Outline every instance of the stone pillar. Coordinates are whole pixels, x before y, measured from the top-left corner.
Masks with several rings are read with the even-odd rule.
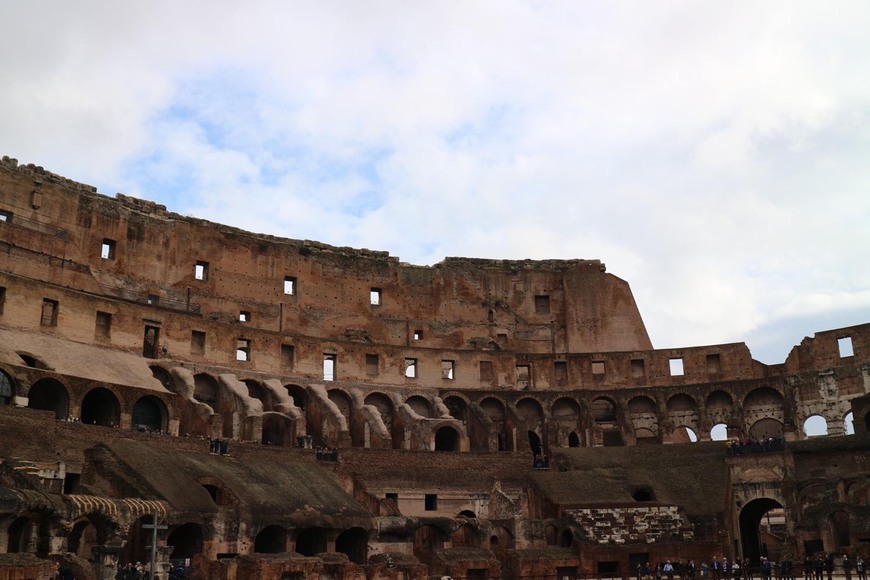
[[[157,553],[155,573],[155,579],[164,580],[169,579],[169,572],[171,568],[170,556],[175,547],[172,546],[158,546]]]
[[[92,548],[92,557],[97,580],[114,580],[117,571],[119,556],[122,549],[119,545],[97,545]]]

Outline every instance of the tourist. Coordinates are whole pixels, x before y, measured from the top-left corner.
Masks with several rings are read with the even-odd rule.
[[[860,556],[858,556],[855,563],[855,567],[859,580],[867,580],[867,576],[865,568],[865,564],[863,558]]]

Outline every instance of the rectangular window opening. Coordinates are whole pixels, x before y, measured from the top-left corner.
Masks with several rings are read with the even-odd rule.
[[[110,334],[112,315],[109,313],[98,311],[96,312],[95,327],[95,337],[102,338],[109,338]]]
[[[159,344],[159,335],[160,327],[155,325],[146,324],[145,326],[143,340],[143,357],[154,359],[158,358]]]
[[[837,338],[839,355],[842,358],[854,356],[853,345],[851,336]]]
[[[281,366],[287,369],[291,369],[294,367],[295,349],[293,345],[281,344]]]
[[[236,357],[236,361],[241,361],[243,362],[251,360],[251,340],[244,338],[237,338]]]
[[[535,310],[536,314],[546,314],[550,313],[550,297],[547,295],[538,295],[534,297]]]
[[[720,356],[717,352],[716,354],[709,354],[706,356],[707,372],[709,374],[717,374],[721,372],[721,361]]]
[[[399,493],[388,492],[386,493],[385,494],[385,499],[390,500],[394,500],[392,501],[398,502],[399,497]]]
[[[424,507],[425,511],[437,511],[437,494],[425,494]]]
[[[605,375],[605,371],[606,369],[605,365],[605,361],[592,361],[591,366],[592,374],[594,375],[601,376]]]
[[[190,349],[192,354],[198,355],[202,355],[205,353],[206,333],[203,331],[191,330],[191,345]]]
[[[116,244],[115,240],[108,239],[104,239],[102,243],[101,250],[101,258],[107,260],[111,260],[115,259]]]
[[[380,306],[382,303],[382,290],[379,288],[371,288],[370,293],[370,304],[374,306]]]
[[[332,353],[324,353],[323,358],[323,381],[332,381],[336,380],[337,366],[337,355]]]
[[[242,322],[250,322],[251,320],[251,312],[249,311],[240,311],[239,316],[239,321]]]
[[[160,299],[159,295],[149,294],[147,300],[147,304],[152,305],[159,305]]]
[[[516,365],[516,378],[517,388],[523,390],[528,390],[531,385],[531,380],[530,365]]]
[[[554,377],[556,385],[561,386],[567,385],[568,379],[568,367],[566,361],[554,361]]]
[[[410,378],[417,378],[417,358],[405,358],[404,363],[404,376]]]
[[[631,373],[632,378],[645,378],[645,361],[642,359],[633,359],[630,361]]]
[[[295,277],[284,277],[283,292],[286,295],[296,295],[296,283],[297,281]]]
[[[500,345],[506,345],[508,340],[507,334],[505,333],[498,333],[497,336],[497,343]]]
[[[679,357],[674,358],[669,358],[669,368],[671,376],[680,376],[684,375],[684,369],[683,358]]]
[[[449,380],[454,380],[455,365],[455,361],[451,360],[442,360],[442,379]]]
[[[57,326],[57,318],[59,306],[59,302],[45,298],[43,302],[41,314],[41,326]]]
[[[480,371],[480,380],[483,381],[488,382],[493,380],[493,366],[491,361],[480,361],[479,365]]]
[[[379,375],[379,356],[376,354],[365,354],[366,374],[373,377]]]
[[[7,222],[7,223],[11,222],[13,217],[13,213],[8,211],[2,210],[0,210],[0,222]]]
[[[415,341],[424,339],[423,338],[423,331],[421,330],[415,330],[413,334],[413,338]]]
[[[197,261],[195,265],[195,280],[206,281],[208,278],[209,263],[202,261]]]

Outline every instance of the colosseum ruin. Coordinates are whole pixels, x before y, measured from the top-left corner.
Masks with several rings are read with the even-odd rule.
[[[799,341],[781,365],[756,362],[744,342],[654,350],[629,286],[595,259],[530,261],[447,258],[432,266],[414,266],[386,253],[262,235],[174,213],[162,205],[120,194],[107,198],[91,187],[4,156],[0,168],[0,579],[44,578],[59,564],[72,567],[78,579],[113,579],[119,566],[154,560],[158,579],[178,572],[199,579],[381,580],[630,577],[647,562],[709,562],[714,558],[803,562],[822,553],[870,557],[870,323],[818,332]],[[808,438],[802,427],[809,417],[823,418],[828,435]]]

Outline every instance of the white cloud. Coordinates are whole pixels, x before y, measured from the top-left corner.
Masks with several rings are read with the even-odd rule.
[[[867,160],[870,156],[869,4],[845,1],[833,7],[807,2],[734,3],[562,2],[320,2],[155,2],[133,5],[45,0],[3,7],[5,21],[19,23],[0,38],[0,66],[6,75],[0,94],[0,150],[81,181],[159,201],[178,211],[262,232],[389,251],[407,261],[430,264],[450,255],[508,258],[599,258],[632,285],[654,343],[660,347],[747,339],[800,341],[765,329],[848,310],[865,323],[870,316],[870,273],[862,267],[870,242]]]

